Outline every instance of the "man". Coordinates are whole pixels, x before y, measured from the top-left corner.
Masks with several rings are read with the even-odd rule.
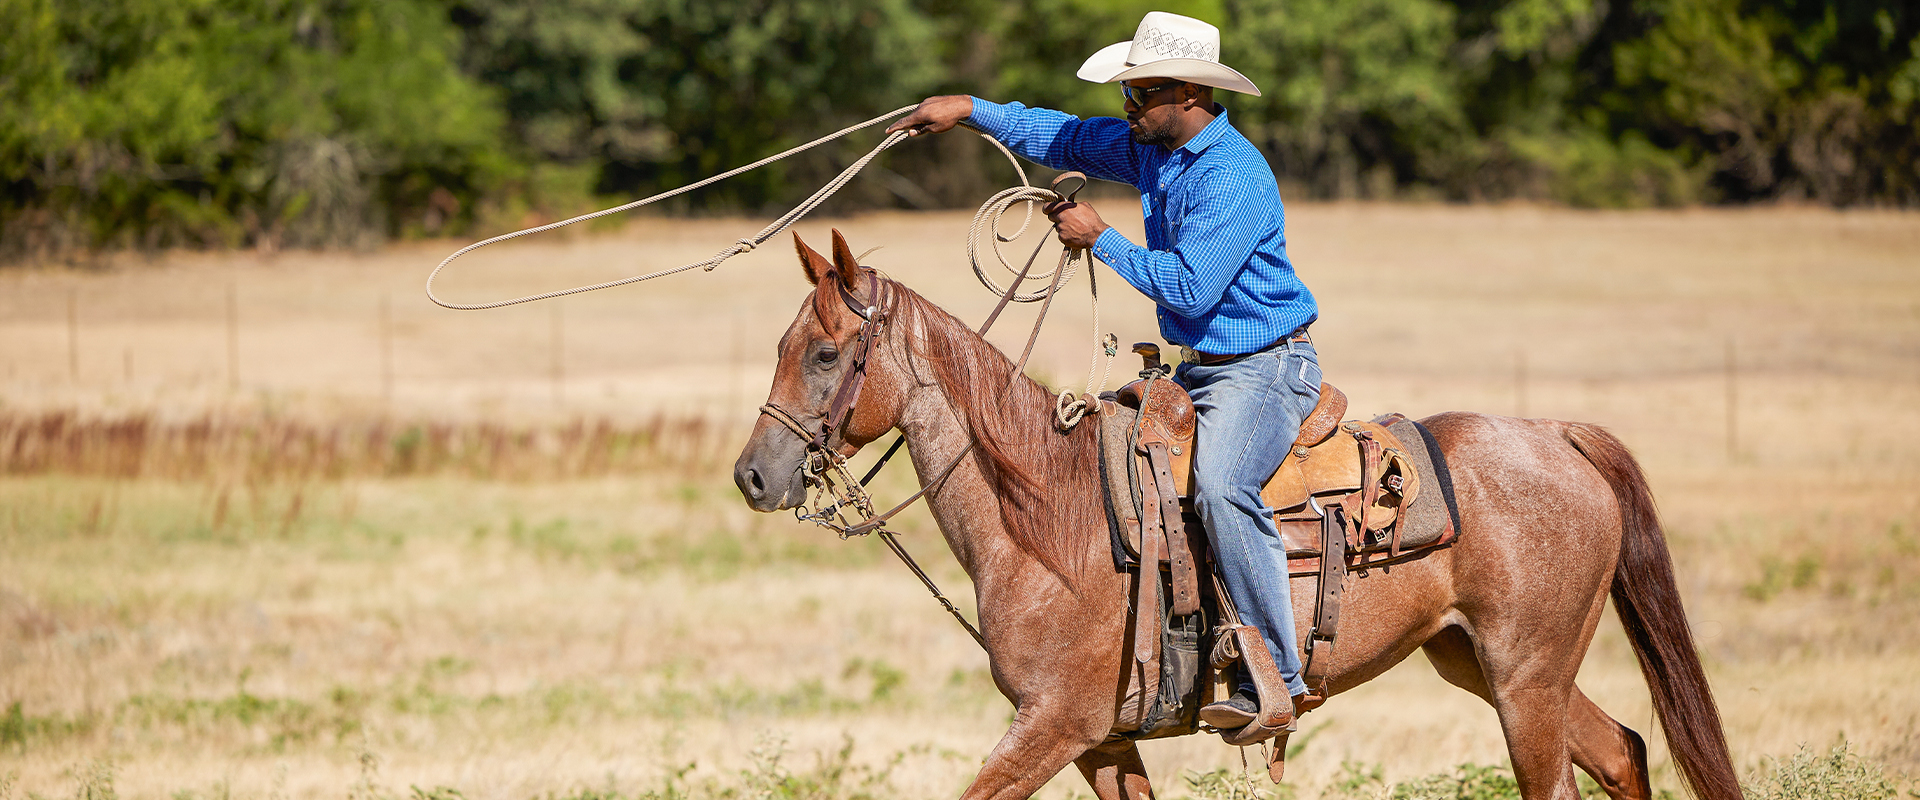
[[[1318,317],[1315,299],[1296,275],[1286,253],[1283,204],[1270,166],[1212,99],[1215,88],[1259,95],[1254,83],[1219,62],[1219,31],[1204,21],[1153,11],[1142,20],[1133,40],[1106,47],[1085,62],[1077,76],[1095,83],[1121,83],[1126,117],[1082,120],[1060,112],[959,96],[932,97],[888,129],[918,134],[944,132],[964,121],[1039,164],[1132,185],[1139,191],[1148,235],[1143,247],[1107,225],[1090,203],[1055,203],[1046,208],[1063,244],[1089,250],[1157,304],[1162,337],[1190,351],[1174,375],[1192,394],[1199,417],[1194,460],[1195,506],[1208,531],[1225,584],[1244,621],[1259,629],[1292,695],[1304,694],[1283,543],[1258,492],[1279,467],[1319,396],[1320,368],[1305,329]],[[1254,719],[1260,702],[1245,671],[1233,696],[1203,709],[1200,717],[1215,728],[1238,729]]]

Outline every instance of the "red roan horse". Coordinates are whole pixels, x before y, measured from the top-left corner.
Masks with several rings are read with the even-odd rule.
[[[1000,800],[1028,797],[1070,762],[1077,766],[1102,800],[1150,797],[1150,785],[1134,742],[1109,736],[1124,674],[1129,575],[1114,570],[1096,460],[1096,424],[1056,431],[1053,395],[1023,375],[1009,380],[1012,362],[967,326],[900,284],[858,266],[837,230],[831,262],[795,239],[807,278],[816,287],[781,340],[769,403],[817,431],[846,373],[857,368],[863,309],[876,308],[864,390],[825,442],[847,455],[894,428],[903,431],[923,486],[966,451],[966,458],[926,498],[950,549],[973,582],[992,676],[1018,713],[963,797]],[[1693,793],[1704,800],[1741,797],[1718,715],[1686,622],[1654,504],[1637,464],[1619,441],[1594,425],[1449,412],[1423,420],[1445,452],[1457,494],[1461,533],[1456,545],[1348,586],[1329,693],[1345,691],[1377,676],[1421,647],[1444,679],[1486,700],[1497,712],[1522,796],[1530,800],[1577,798],[1572,764],[1587,772],[1614,798],[1650,798],[1644,741],[1585,697],[1573,682],[1610,591],[1639,660],[1675,760]],[[754,510],[771,511],[805,503],[805,440],[764,415],[735,465],[736,482]],[[1303,627],[1312,620],[1313,577],[1294,578],[1295,618]]]

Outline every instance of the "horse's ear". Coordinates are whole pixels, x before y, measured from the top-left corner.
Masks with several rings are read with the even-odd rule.
[[[858,292],[862,287],[856,283],[861,269],[845,238],[837,229],[832,229],[834,267],[849,290]]]
[[[794,237],[797,253],[802,264],[805,275],[810,284],[816,285],[833,269],[833,265],[822,255],[807,245],[796,230]]]

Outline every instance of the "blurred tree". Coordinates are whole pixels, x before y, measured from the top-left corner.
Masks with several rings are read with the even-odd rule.
[[[1311,196],[1340,198],[1392,196],[1398,186],[1437,179],[1476,144],[1462,106],[1460,80],[1448,58],[1456,10],[1442,0],[1227,0],[1223,30],[1223,57],[1263,88],[1262,98],[1227,96],[1242,131],[1268,154],[1283,181],[1304,186]]]
[[[480,79],[504,88],[506,108],[518,137],[540,158],[596,167],[596,192],[642,194],[683,185],[917,99],[940,79],[934,20],[904,0],[849,0],[832,4],[791,0],[570,0],[532,5],[507,0],[451,0],[451,16],[469,35],[466,64]],[[721,184],[688,201],[705,207],[756,208],[796,199],[871,145],[870,141],[790,160]],[[880,200],[869,185],[864,202]]]
[[[104,247],[329,245],[515,225],[576,210],[599,195],[631,197],[682,185],[934,93],[966,92],[1090,115],[1120,113],[1117,92],[1075,79],[1076,66],[1099,47],[1128,39],[1151,0],[552,0],[0,0],[0,259]],[[1260,83],[1266,95],[1221,97],[1293,193],[1316,197],[1541,198],[1590,207],[1803,198],[1831,204],[1920,203],[1920,8],[1879,0],[1201,0],[1178,9],[1221,26],[1225,60]],[[830,211],[879,206],[947,207],[971,204],[1012,177],[975,137],[948,136],[895,149],[837,198]],[[812,191],[876,140],[857,137],[686,198],[677,209],[758,210],[783,206]]]
[[[499,148],[500,118],[489,90],[461,75],[452,60],[458,41],[436,9],[412,0],[305,2],[264,0],[0,0],[0,28],[10,32],[0,58],[0,180],[4,254],[53,253],[94,246],[320,245],[361,243],[410,228],[433,230],[471,212],[471,201],[516,169]]]
[[[1647,19],[1646,33],[1614,44],[1617,83],[1607,105],[1613,129],[1645,131],[1656,147],[1703,154],[1712,170],[1712,187],[1720,198],[1730,200],[1801,198],[1839,205],[1878,201],[1910,205],[1920,201],[1920,125],[1920,9],[1909,4],[1852,0],[1642,0],[1635,9]]]

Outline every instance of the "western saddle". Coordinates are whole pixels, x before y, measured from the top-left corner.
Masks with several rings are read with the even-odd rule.
[[[1133,662],[1114,735],[1142,740],[1198,730],[1197,710],[1211,700],[1215,674],[1235,664],[1249,673],[1263,702],[1256,719],[1242,729],[1220,732],[1227,743],[1243,746],[1276,737],[1268,772],[1277,783],[1282,775],[1285,739],[1294,727],[1292,703],[1267,701],[1289,696],[1257,629],[1242,623],[1209,560],[1208,537],[1191,507],[1191,466],[1197,417],[1189,394],[1171,379],[1155,345],[1143,342],[1133,348],[1146,362],[1140,378],[1110,397],[1089,399],[1102,424],[1102,466],[1117,567],[1134,571],[1131,643]],[[1409,560],[1453,541],[1456,526],[1446,514],[1444,530],[1416,532],[1409,541],[1400,524],[1423,489],[1419,459],[1440,457],[1422,440],[1414,451],[1401,438],[1419,426],[1395,414],[1369,422],[1342,421],[1348,400],[1336,387],[1322,383],[1319,401],[1302,426],[1291,452],[1262,490],[1262,500],[1273,510],[1286,547],[1291,577],[1319,577],[1313,622],[1301,647],[1308,692],[1298,710],[1304,712],[1324,702],[1346,575]]]

